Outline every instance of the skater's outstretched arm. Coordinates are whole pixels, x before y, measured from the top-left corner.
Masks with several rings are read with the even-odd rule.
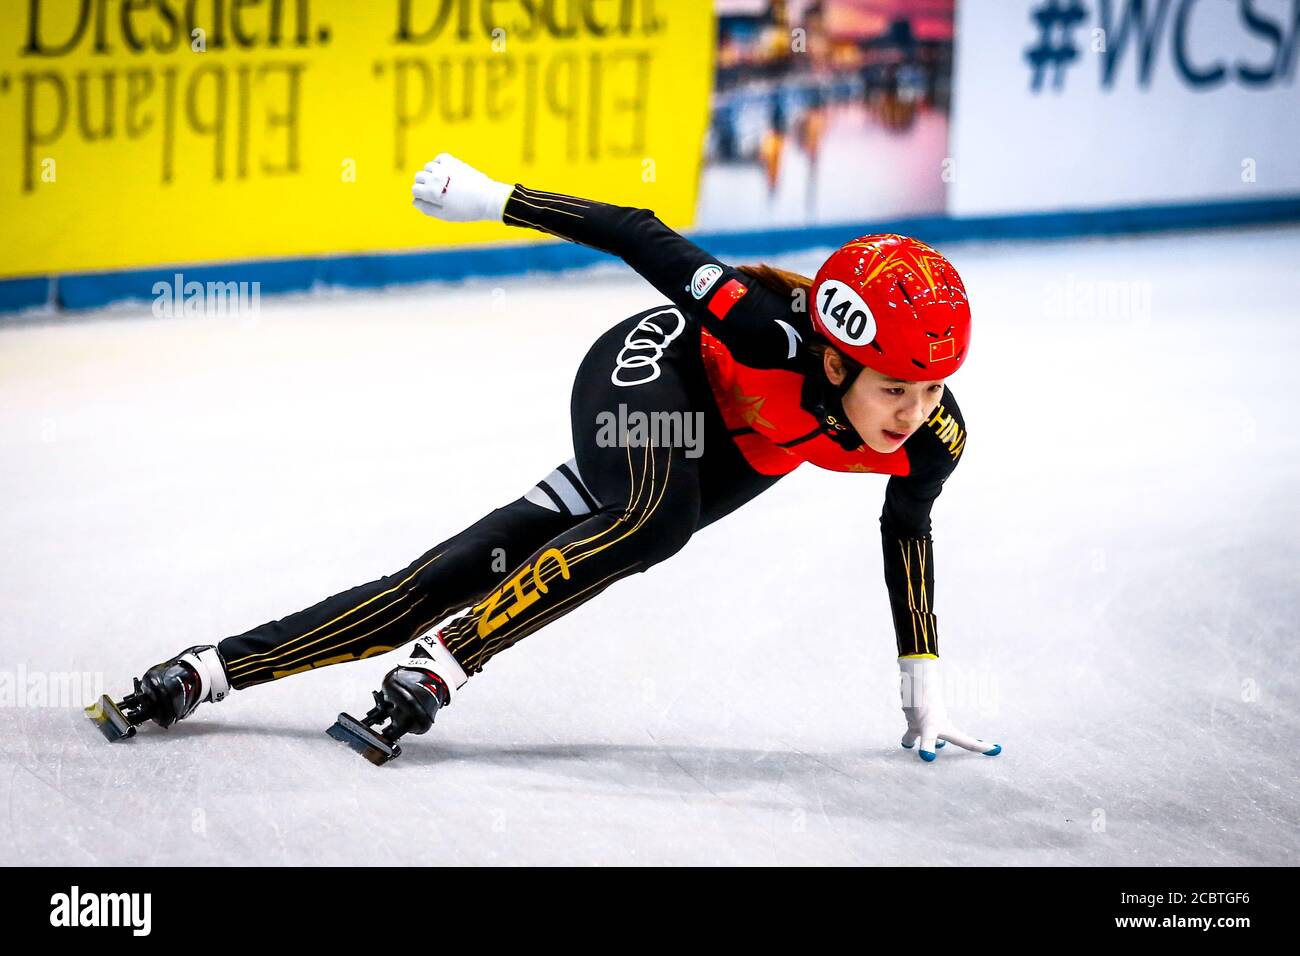
[[[909,475],[890,477],[880,520],[885,577],[894,623],[899,655],[938,655],[937,622],[932,608],[935,588],[930,514],[934,502],[957,465],[966,440],[965,422],[950,390],[945,388],[941,402],[914,442],[908,442]]]
[[[991,757],[1001,753],[1001,745],[969,734],[954,725],[946,710],[940,668],[936,619],[933,609],[935,577],[931,535],[930,511],[944,484],[955,469],[966,442],[965,422],[951,392],[945,387],[941,403],[928,420],[914,443],[909,441],[908,450],[911,469],[906,476],[893,476],[888,483],[881,524],[885,576],[897,639],[902,704],[907,726],[900,743],[907,749],[915,748],[922,761],[933,761],[945,742]]]
[[[541,231],[618,256],[682,310],[704,324],[740,362],[755,368],[798,368],[798,345],[809,329],[805,303],[787,299],[762,286],[668,227],[649,209],[616,205],[564,194],[501,183],[447,154],[442,154],[417,174],[413,192],[415,206],[430,216],[453,221],[499,221]]]

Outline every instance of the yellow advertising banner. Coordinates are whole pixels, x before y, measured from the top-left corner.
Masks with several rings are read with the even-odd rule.
[[[9,277],[251,259],[395,251],[529,237],[520,230],[496,224],[447,224],[422,216],[410,204],[413,173],[441,152],[450,152],[499,180],[653,209],[667,222],[685,227],[693,218],[712,83],[715,27],[711,2],[686,0],[3,0],[0,17],[0,276]]]

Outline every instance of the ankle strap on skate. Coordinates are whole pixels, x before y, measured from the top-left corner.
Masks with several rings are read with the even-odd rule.
[[[466,683],[469,676],[442,642],[437,631],[420,637],[412,648],[410,655],[400,666],[428,670],[436,674],[445,682],[450,696]]]
[[[223,662],[215,646],[193,647],[182,653],[179,659],[191,665],[199,676],[200,684],[199,701],[220,702],[230,691],[230,686]]]

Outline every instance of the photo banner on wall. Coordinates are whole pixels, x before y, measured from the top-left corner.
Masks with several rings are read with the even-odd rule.
[[[953,0],[716,0],[718,48],[716,82],[702,177],[698,228],[720,231],[827,225],[942,213],[946,207],[949,103],[953,48]]]
[[[98,0],[13,0],[0,7],[0,274],[9,277],[238,260],[407,250],[522,237],[504,224],[440,224],[411,209],[412,174],[440,152],[450,152],[500,180],[653,208],[666,222],[689,225],[694,217],[713,72],[714,15],[710,5],[629,0],[612,4],[471,0],[286,0],[151,0],[105,3]]]
[[[1300,52],[1300,0],[965,0],[959,2],[951,146],[954,163],[948,210],[960,216],[1217,201],[1252,201],[1300,195],[1300,88],[1296,87]]]

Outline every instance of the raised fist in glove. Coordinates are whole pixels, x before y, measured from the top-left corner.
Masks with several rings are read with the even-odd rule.
[[[920,740],[919,756],[926,761],[935,761],[938,748],[949,742],[965,749],[991,756],[1001,753],[1001,745],[970,736],[954,726],[948,716],[943,699],[939,659],[932,657],[900,657],[898,661],[900,669],[900,693],[908,728],[901,741],[902,747],[910,749]]]
[[[425,214],[442,220],[455,222],[502,221],[503,209],[514,185],[495,181],[478,170],[447,153],[441,153],[416,174],[412,190],[413,204]]]

